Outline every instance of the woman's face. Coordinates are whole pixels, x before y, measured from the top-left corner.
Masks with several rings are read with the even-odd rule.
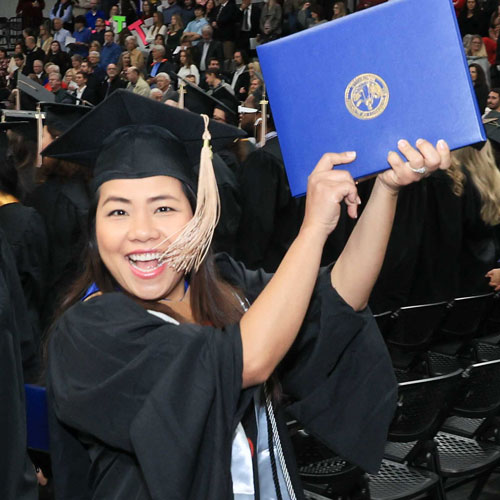
[[[185,65],[186,63],[186,53],[183,51],[181,51],[180,54],[180,61],[181,65]]]
[[[162,15],[158,12],[154,12],[153,16],[155,25],[156,24],[163,24],[163,17],[159,17]]]
[[[475,38],[473,38],[470,43],[471,44],[471,48],[474,53],[479,52],[481,48],[482,42],[481,38],[477,37]]]
[[[54,54],[55,53],[59,51],[59,44],[57,42],[53,42],[51,45],[51,50]]]
[[[335,3],[333,9],[333,13],[334,15],[338,15],[340,12],[340,8],[339,4]]]
[[[96,232],[99,254],[104,264],[121,287],[128,292],[144,300],[158,300],[163,298],[180,299],[184,293],[183,274],[173,270],[164,263],[160,265],[158,261],[162,252],[168,248],[170,241],[165,241],[169,236],[173,240],[193,216],[190,204],[183,191],[181,181],[167,176],[156,176],[142,179],[119,179],[106,182],[101,186],[96,216]]]
[[[23,48],[21,44],[16,44],[15,46],[14,53],[21,53],[23,52]]]
[[[471,78],[473,82],[475,82],[477,78],[477,70],[476,68],[471,66],[472,67],[469,67]]]
[[[208,0],[206,4],[206,10],[210,10],[214,8],[215,4],[214,4],[213,0]]]
[[[130,64],[131,60],[130,54],[124,51],[122,61],[126,64]]]
[[[118,6],[114,5],[110,10],[110,17],[112,17],[119,14],[119,11]]]
[[[475,8],[476,4],[476,1],[474,0],[467,0],[466,6],[467,4],[467,9],[471,11]]]

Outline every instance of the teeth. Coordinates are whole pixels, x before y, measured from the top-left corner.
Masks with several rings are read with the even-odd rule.
[[[156,260],[160,259],[161,255],[162,254],[155,252],[157,253],[148,253],[132,254],[128,255],[128,258],[133,261],[147,261]]]

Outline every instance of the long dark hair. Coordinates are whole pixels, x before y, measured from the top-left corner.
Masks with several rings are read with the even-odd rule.
[[[190,304],[194,320],[200,325],[211,325],[219,328],[239,321],[244,312],[242,305],[244,298],[237,289],[223,280],[219,275],[215,266],[213,254],[209,253],[196,273],[192,273],[189,277],[190,291]],[[84,271],[72,285],[63,298],[56,316],[60,315],[71,306],[82,299],[90,286],[95,283],[102,293],[108,293],[117,291],[118,285],[102,261],[98,251],[95,227],[96,223],[96,214],[100,191],[96,192],[89,209],[88,228],[88,242],[84,259]],[[182,323],[187,320],[175,312],[165,303],[140,299],[127,293],[135,302],[145,308],[165,313]],[[196,203],[194,192],[187,185],[183,184],[183,189],[194,211]]]

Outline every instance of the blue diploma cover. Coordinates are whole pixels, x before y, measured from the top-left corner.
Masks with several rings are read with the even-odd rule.
[[[413,144],[420,137],[435,143],[444,138],[453,149],[486,140],[452,3],[448,0],[391,0],[386,3],[257,47],[292,193],[296,196],[306,193],[308,175],[324,152],[357,151],[356,162],[340,167],[349,169],[354,178],[361,178],[389,168],[387,157],[389,150],[397,150],[398,139],[405,138]]]

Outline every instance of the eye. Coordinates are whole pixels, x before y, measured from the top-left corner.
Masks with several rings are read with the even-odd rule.
[[[161,206],[156,209],[155,213],[157,212],[161,213],[165,213],[169,212],[174,211],[174,209],[170,207],[166,206]]]
[[[120,209],[115,209],[108,213],[108,217],[113,217],[122,216],[126,215],[126,212],[124,210]]]

